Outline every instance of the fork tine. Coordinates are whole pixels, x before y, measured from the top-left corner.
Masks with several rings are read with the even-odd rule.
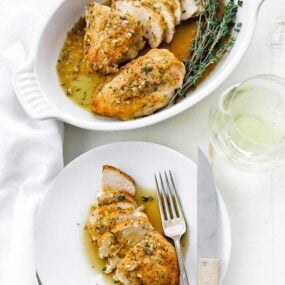
[[[157,190],[157,194],[159,207],[161,217],[164,221],[166,219],[165,216],[164,209],[163,211],[163,206],[161,198],[161,192],[158,181],[157,176],[155,173],[154,177],[155,175],[155,181]]]
[[[165,188],[162,177],[161,173],[159,173],[160,180],[162,191],[162,197],[165,213],[165,217],[167,220],[171,218],[170,214],[169,207],[166,194]]]
[[[172,217],[175,218],[177,218],[177,214],[176,209],[174,203],[174,197],[173,199],[174,193],[172,187],[170,185],[167,173],[168,172],[164,171],[164,174],[168,190],[168,194],[170,203],[170,208],[172,213]]]
[[[174,197],[176,202],[177,208],[177,209],[179,216],[184,217],[181,204],[180,200],[178,196],[176,188],[173,177],[172,173],[169,169],[169,173],[171,182],[173,189]]]

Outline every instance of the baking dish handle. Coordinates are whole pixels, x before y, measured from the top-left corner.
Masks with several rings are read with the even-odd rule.
[[[19,101],[23,108],[30,117],[36,119],[41,119],[56,118],[56,112],[54,109],[45,98],[42,93],[36,79],[34,71],[34,60],[31,55],[28,62],[24,64],[24,65],[14,72],[12,79],[12,83],[17,97]]]
[[[0,35],[6,35],[6,39],[5,43],[0,47],[0,51],[12,49],[7,59],[13,72],[13,75],[11,79],[17,97],[23,108],[29,116],[35,119],[39,119],[56,118],[56,112],[43,95],[37,81],[34,70],[34,54],[35,48],[34,46],[42,26],[41,16],[35,10],[25,6],[16,8],[12,6],[7,8],[6,14],[9,16],[0,30]],[[16,45],[21,46],[25,53],[26,60],[14,60],[17,56],[11,47]],[[14,27],[11,36],[7,36],[10,27]]]
[[[55,118],[57,113],[42,94],[35,76],[34,67],[34,50],[35,52],[34,44],[37,40],[42,26],[42,17],[35,9],[26,5],[17,5],[19,4],[9,6],[4,9],[1,9],[1,15],[7,16],[1,18],[0,33],[0,37],[4,39],[0,43],[0,57],[6,62],[8,67],[13,73],[11,80],[17,97],[23,108],[30,117],[37,119]]]

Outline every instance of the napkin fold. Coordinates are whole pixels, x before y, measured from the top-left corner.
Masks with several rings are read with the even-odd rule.
[[[14,69],[26,58],[31,45],[35,30],[39,25],[34,12],[25,7],[17,6],[0,12],[0,285],[33,285],[38,284],[36,278],[36,270],[34,261],[33,236],[33,226],[35,210],[40,198],[47,188],[54,177],[63,168],[63,156],[62,152],[63,136],[63,124],[53,120],[36,121],[28,117],[20,105],[13,90],[10,79]]]

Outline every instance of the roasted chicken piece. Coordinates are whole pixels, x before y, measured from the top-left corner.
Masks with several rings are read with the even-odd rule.
[[[176,24],[174,15],[173,6],[169,3],[172,1],[164,0],[137,0],[138,3],[142,6],[151,9],[156,13],[159,14],[162,18],[165,25],[164,35],[163,39],[166,43],[170,43],[172,41],[175,31],[175,26]]]
[[[119,262],[114,277],[114,279],[119,281],[125,285],[149,285],[153,284],[158,285],[179,285],[179,270],[174,247],[161,235],[158,232],[154,231],[146,235],[144,239],[137,244],[128,252],[123,260]]]
[[[164,39],[166,43],[170,43],[173,39],[175,32],[176,20],[174,14],[173,5],[172,1],[166,0],[151,0],[153,7],[157,10],[160,10],[165,22],[166,26],[165,34]],[[150,1],[150,0],[146,0],[148,1]]]
[[[118,222],[123,221],[132,215],[135,211],[135,207],[132,203],[124,202],[116,202],[111,204],[96,208],[93,210],[88,220],[87,227],[92,237],[92,240],[96,241],[100,238],[102,234],[112,229]]]
[[[140,217],[138,216],[136,217],[134,216],[124,221],[117,224],[110,232],[106,232],[101,238],[98,242],[99,250],[99,254],[100,258],[108,257],[108,261],[107,265],[105,272],[111,272],[116,268],[118,264],[133,247],[139,242],[144,239],[146,235],[154,230],[153,226],[151,224],[148,219],[149,218],[145,215]],[[113,261],[116,260],[116,262]]]
[[[181,0],[181,9],[182,13],[181,16],[181,20],[185,20],[198,16],[204,12],[205,10],[205,0]]]
[[[162,14],[153,7],[145,3],[148,1],[130,0],[116,0],[113,5],[114,9],[119,10],[126,15],[132,15],[136,20],[142,24],[143,28],[144,36],[148,41],[149,45],[153,48],[158,47],[162,42],[164,38],[166,27]]]
[[[167,44],[171,42],[175,33],[175,26],[179,24],[181,20],[186,20],[198,16],[205,11],[205,0],[133,0],[113,0],[113,8],[119,10],[123,13],[132,15],[134,18],[142,24],[144,32],[144,36],[148,41],[151,48],[157,48],[164,40]]]
[[[122,190],[130,194],[131,195],[135,195],[136,191],[136,185],[134,179],[127,174],[112,166],[106,165],[104,165],[103,168],[102,179],[104,191],[107,192],[111,191],[111,193],[114,193],[114,191],[118,191]]]
[[[121,72],[105,85],[102,88],[94,97],[92,107],[92,111],[98,114],[113,117],[124,120],[133,119],[151,114],[167,105],[173,96],[176,89],[181,87],[185,73],[185,68],[182,62],[177,59],[172,53],[164,49],[152,49],[145,55],[135,59],[122,68]]]
[[[175,19],[176,25],[180,24],[181,20],[181,5],[180,0],[163,0],[163,2],[168,2],[168,5],[170,5],[174,15]]]
[[[153,228],[149,221],[147,216],[144,213],[137,211],[137,215],[132,215],[127,220],[117,223],[109,232],[102,235],[99,241],[98,241],[100,257],[110,257],[116,255],[120,257],[124,256],[129,249],[141,240],[142,240],[147,233],[153,230]]]
[[[97,198],[95,208],[93,208],[86,227],[90,234],[93,241],[97,244],[99,257],[107,261],[104,272],[108,274],[113,272],[113,278],[122,284],[129,285],[150,285],[154,284],[159,285],[179,285],[179,269],[174,247],[161,235],[152,226],[147,216],[143,211],[144,207],[138,207],[134,197],[136,190],[135,181],[128,175],[115,167],[109,166],[103,166],[103,191]]]
[[[143,36],[143,30],[141,24],[134,18],[131,15],[122,13],[118,10],[114,10],[109,7],[93,2],[92,2],[86,6],[86,32],[84,40],[84,52],[85,60],[89,69],[92,71],[97,71],[106,74],[114,73],[118,71],[118,65],[123,62],[127,61],[136,57],[139,51],[144,47],[145,43]]]

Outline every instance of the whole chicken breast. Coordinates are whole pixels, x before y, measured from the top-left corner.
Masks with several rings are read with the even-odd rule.
[[[114,10],[109,7],[93,2],[92,2],[86,6],[86,32],[84,40],[84,52],[85,60],[89,69],[92,71],[97,71],[106,74],[114,73],[118,71],[118,65],[136,57],[139,51],[144,47],[145,43],[142,26],[135,18],[128,14],[124,14],[118,10]]]
[[[105,85],[102,88],[98,93],[94,95],[94,99],[91,110],[98,114],[125,120],[133,119],[151,114],[167,105],[170,101],[174,94],[175,90],[182,86],[183,80],[185,73],[185,68],[182,62],[177,59],[170,51],[163,49],[152,49],[146,54],[132,61],[122,68],[121,72]]]

